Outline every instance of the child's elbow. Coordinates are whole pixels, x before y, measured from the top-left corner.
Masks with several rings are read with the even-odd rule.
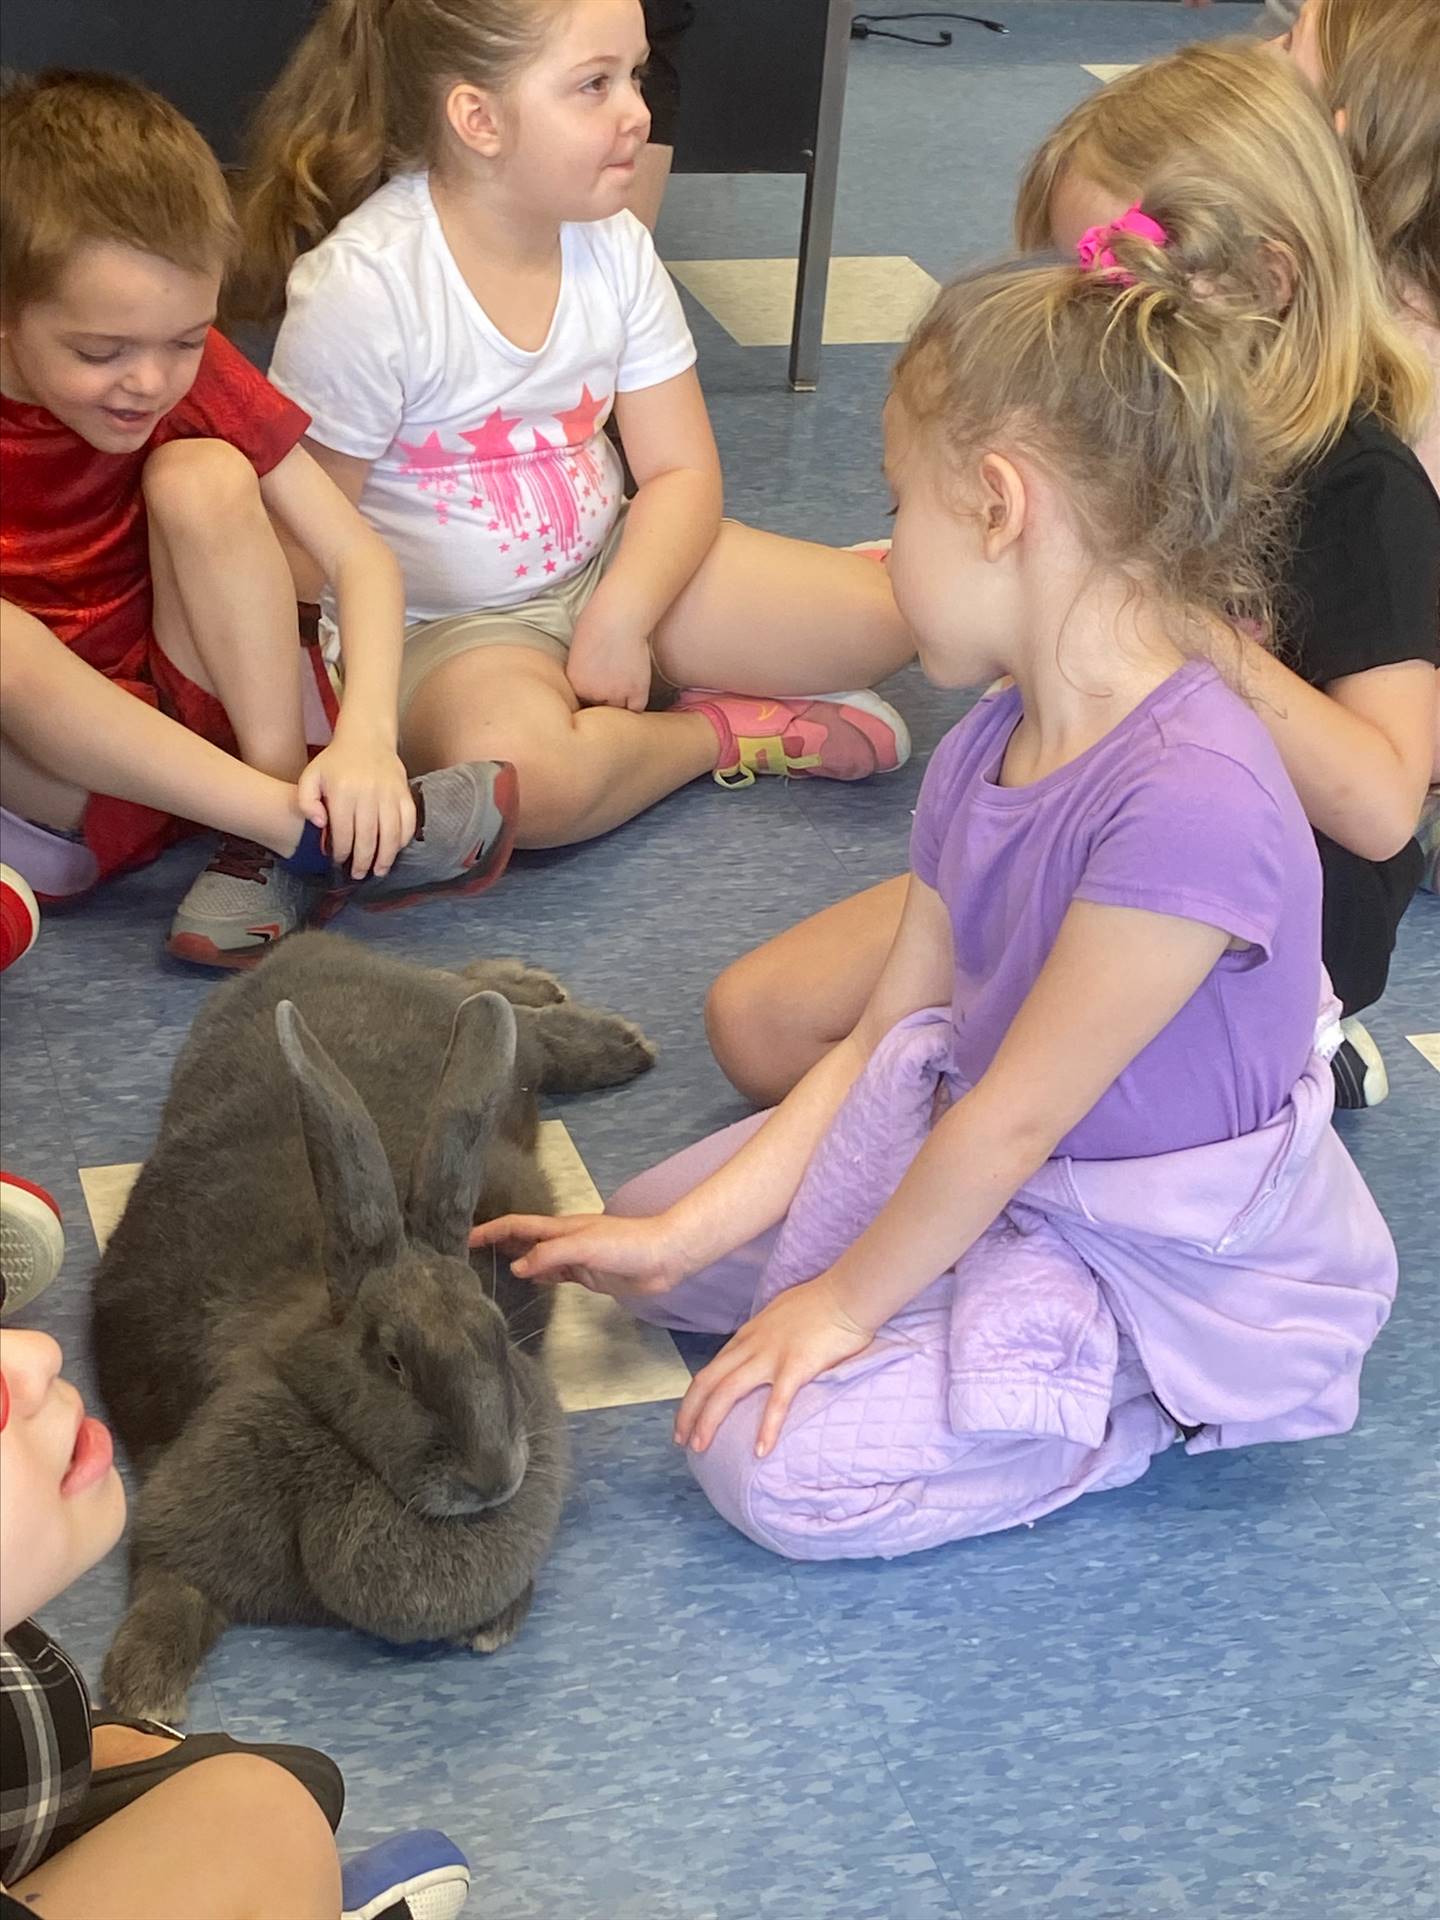
[[[1397,818],[1385,835],[1376,835],[1378,851],[1369,856],[1373,861],[1382,862],[1390,859],[1401,853],[1415,836],[1420,822],[1421,804],[1417,802],[1414,807]]]
[[[1397,795],[1389,805],[1370,809],[1343,833],[1331,834],[1338,843],[1359,857],[1374,863],[1383,863],[1400,853],[1416,833],[1423,796],[1414,797]]]

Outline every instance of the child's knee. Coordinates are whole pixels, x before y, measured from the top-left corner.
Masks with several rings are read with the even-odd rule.
[[[737,1024],[755,1010],[755,998],[748,978],[754,969],[754,953],[749,953],[731,963],[717,976],[705,996],[704,1015],[707,1033],[713,1044],[717,1038],[728,1038]]]
[[[767,1395],[759,1391],[742,1400],[727,1417],[705,1451],[687,1455],[692,1472],[712,1505],[733,1527],[764,1548],[785,1557],[799,1560],[826,1557],[822,1540],[813,1525],[806,1525],[806,1500],[795,1501],[797,1432],[788,1422],[768,1456],[758,1458],[755,1448]]]
[[[241,1750],[198,1760],[188,1771],[193,1792],[203,1792],[208,1803],[233,1831],[285,1836],[287,1848],[323,1862],[334,1854],[333,1839],[328,1814],[318,1799],[299,1778],[262,1753]]]
[[[767,1550],[796,1561],[894,1557],[975,1531],[968,1518],[969,1498],[954,1476],[962,1470],[953,1439],[940,1418],[917,1429],[903,1410],[926,1383],[915,1376],[915,1353],[898,1348],[855,1363],[848,1377],[823,1376],[799,1390],[770,1453],[757,1458],[755,1446],[768,1395],[755,1392],[734,1406],[705,1452],[688,1456],[695,1477],[715,1508],[734,1527]]]
[[[731,963],[715,980],[706,994],[703,1012],[705,1029],[712,1051],[722,1063],[747,1060],[754,1050],[759,1023],[763,1021],[768,1003],[762,987],[763,968],[757,953],[750,953]]]
[[[263,510],[256,473],[246,456],[228,443],[213,439],[170,441],[151,454],[143,470],[142,485],[148,517],[168,536],[221,532],[239,516]]]
[[[759,1107],[776,1105],[830,1042],[817,1036],[813,1051],[797,1045],[805,1029],[805,1013],[795,1005],[790,982],[780,976],[768,948],[762,948],[735,961],[718,976],[707,993],[703,1012],[705,1031],[714,1058],[733,1085]]]

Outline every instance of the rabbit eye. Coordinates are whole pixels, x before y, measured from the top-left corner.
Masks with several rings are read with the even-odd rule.
[[[404,1366],[397,1354],[389,1351],[386,1355],[386,1363],[390,1370],[399,1377],[404,1378]]]

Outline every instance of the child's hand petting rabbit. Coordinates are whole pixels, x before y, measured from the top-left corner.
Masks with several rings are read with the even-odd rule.
[[[665,1294],[691,1271],[666,1215],[633,1219],[593,1214],[559,1216],[511,1215],[475,1226],[468,1239],[471,1249],[496,1248],[504,1255],[515,1277],[545,1286],[567,1282],[619,1298]]]

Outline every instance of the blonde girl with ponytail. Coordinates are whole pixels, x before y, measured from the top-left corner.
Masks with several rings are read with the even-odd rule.
[[[719,1512],[762,1545],[793,1558],[892,1556],[1034,1519],[1094,1488],[1125,1484],[1188,1428],[1195,1448],[1270,1438],[1346,1427],[1354,1416],[1353,1359],[1373,1338],[1373,1302],[1393,1288],[1394,1249],[1329,1121],[1331,1075],[1314,1039],[1322,1000],[1319,861],[1303,811],[1264,723],[1226,681],[1237,613],[1263,623],[1276,509],[1274,474],[1250,397],[1250,359],[1269,324],[1268,263],[1239,233],[1209,263],[1227,284],[1219,302],[1152,206],[1083,235],[1078,265],[1033,259],[966,275],[942,293],[900,359],[886,420],[885,461],[896,503],[891,576],[929,678],[945,688],[1012,680],[973,708],[935,750],[919,797],[899,929],[865,1009],[776,1109],[702,1143],[623,1188],[603,1217],[510,1218],[476,1230],[479,1242],[506,1245],[522,1276],[568,1279],[618,1295],[659,1324],[735,1334],[686,1393],[674,1433]],[[1364,1294],[1358,1348],[1333,1339]]]
[[[1440,601],[1440,503],[1410,445],[1421,434],[1430,402],[1429,369],[1394,314],[1350,170],[1329,116],[1294,65],[1245,40],[1192,47],[1124,77],[1074,110],[1036,154],[1022,184],[1016,222],[1021,245],[1043,236],[1063,247],[1079,227],[1137,192],[1149,198],[1173,182],[1190,203],[1174,220],[1179,245],[1200,245],[1215,222],[1230,221],[1264,247],[1274,275],[1269,324],[1254,357],[1251,405],[1296,494],[1292,559],[1280,584],[1279,660],[1252,653],[1251,694],[1267,717],[1317,835],[1326,881],[1323,956],[1347,1015],[1347,1043],[1336,1062],[1337,1097],[1344,1106],[1374,1105],[1387,1091],[1383,1061],[1357,1015],[1383,994],[1397,926],[1422,875],[1416,832],[1435,755],[1436,608]]]
[[[914,653],[884,572],[865,559],[722,522],[720,469],[679,301],[644,228],[626,208],[650,121],[639,86],[647,48],[640,0],[329,0],[258,116],[242,208],[249,271],[239,308],[257,316],[283,311],[271,378],[310,412],[312,453],[397,554],[406,583],[406,641],[400,685],[401,747],[412,770],[477,756],[512,761],[520,782],[517,845],[563,845],[606,832],[705,772],[742,786],[761,773],[856,779],[900,765],[909,750],[903,721],[868,688]],[[638,489],[627,505],[619,460],[603,429],[613,408]]]
[[[1326,877],[1324,959],[1351,1023],[1335,1075],[1338,1100],[1371,1105],[1385,1093],[1384,1066],[1356,1015],[1383,993],[1396,929],[1421,873],[1415,834],[1432,760],[1436,597],[1440,590],[1440,505],[1406,442],[1418,433],[1429,398],[1424,366],[1389,304],[1346,159],[1325,112],[1294,65],[1252,40],[1197,44],[1128,73],[1081,102],[1039,148],[1020,183],[1015,230],[1021,247],[1072,250],[1082,232],[1138,202],[1166,226],[1170,249],[1218,312],[1251,302],[1261,272],[1262,323],[1245,331],[1252,427],[1292,502],[1291,542],[1275,576],[1276,654],[1251,643],[1236,666],[1239,682],[1277,743],[1316,833]],[[708,1025],[720,1065],[752,1097],[773,1099],[859,1011],[897,925],[901,887],[892,881],[797,928],[728,969],[711,990]]]

